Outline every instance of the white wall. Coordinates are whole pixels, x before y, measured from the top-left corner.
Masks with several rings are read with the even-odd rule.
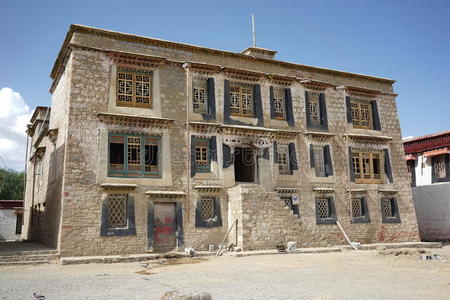
[[[422,240],[450,240],[450,183],[437,183],[432,185],[413,187],[412,190],[420,235]]]
[[[416,186],[421,186],[428,185],[432,184],[432,159],[433,158],[429,157],[418,156],[416,162],[415,174],[416,176]]]
[[[17,217],[13,209],[0,209],[0,240],[18,240],[20,239],[20,235],[16,235],[15,233],[16,227],[16,219]]]

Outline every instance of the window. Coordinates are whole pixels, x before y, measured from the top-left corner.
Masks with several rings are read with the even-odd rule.
[[[286,175],[290,175],[289,158],[288,145],[279,144],[277,149],[278,161],[279,174]]]
[[[325,177],[325,171],[324,152],[324,147],[322,146],[314,145],[313,148],[313,153],[314,155],[313,160],[314,158],[315,173],[317,177]]]
[[[437,155],[439,156],[434,156],[432,159],[432,165],[436,179],[445,179],[447,176],[446,172],[445,155]]]
[[[309,92],[308,95],[309,96],[308,111],[310,119],[310,124],[314,126],[319,126],[320,124],[320,111],[319,100],[320,94],[315,92]]]
[[[193,111],[197,113],[207,113],[207,82],[206,78],[198,78],[193,81]]]
[[[351,200],[351,222],[354,223],[370,223],[370,221],[367,203],[365,197],[357,196],[353,196]]]
[[[408,160],[407,163],[407,169],[410,176],[410,181],[411,187],[415,187],[416,186],[415,173],[415,160]]]
[[[215,214],[214,213],[214,197],[202,197],[201,202],[201,207],[200,209],[201,213],[201,217],[202,221],[206,221],[214,218]]]
[[[381,168],[381,152],[368,152],[358,151],[352,150],[352,165],[356,183],[382,183]]]
[[[196,227],[213,227],[222,226],[221,212],[220,207],[220,203],[219,198],[213,195],[204,195],[199,198],[197,203],[196,216]]]
[[[352,217],[355,218],[362,217],[364,213],[363,209],[362,198],[352,198]]]
[[[372,114],[371,101],[351,99],[351,109],[352,123],[354,128],[368,129],[372,129]]]
[[[324,195],[322,196],[316,196],[315,204],[316,206],[316,224],[335,224],[336,220],[336,217],[334,205],[333,196],[330,196]]]
[[[119,228],[127,226],[127,194],[110,194],[108,198],[108,226],[112,228]]]
[[[310,160],[311,168],[315,168],[315,177],[327,177],[333,175],[333,171],[331,157],[330,145],[318,145],[310,144]]]
[[[382,219],[383,223],[398,223],[400,222],[400,218],[398,208],[397,199],[395,198],[391,198],[383,197],[381,200],[381,209]]]
[[[239,83],[232,83],[230,86],[230,114],[236,116],[254,117],[254,111],[253,104],[254,106],[253,95],[253,86],[249,84]]]
[[[205,173],[210,172],[210,163],[211,159],[210,154],[210,139],[205,139],[197,138],[193,141],[195,142],[195,166],[196,172],[203,173]]]
[[[280,88],[274,88],[273,100],[273,104],[274,114],[275,119],[284,120],[286,119],[285,110],[286,105],[285,104],[285,90]]]
[[[109,176],[128,177],[160,177],[160,172],[159,161],[158,157],[159,153],[160,137],[158,136],[151,137],[151,136],[119,134],[111,133],[109,139],[109,169],[108,174]]]
[[[118,69],[117,76],[117,92],[116,105],[119,106],[135,107],[146,108],[151,108],[152,104],[151,97],[151,73],[143,71],[137,71],[125,69]]]

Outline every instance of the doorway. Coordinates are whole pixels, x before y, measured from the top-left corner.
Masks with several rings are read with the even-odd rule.
[[[177,228],[175,210],[175,203],[154,203],[154,248],[161,251],[174,249],[176,246],[176,234]]]
[[[256,167],[255,160],[255,152],[253,148],[240,147],[236,147],[234,154],[234,160],[235,182],[255,182],[255,165]]]

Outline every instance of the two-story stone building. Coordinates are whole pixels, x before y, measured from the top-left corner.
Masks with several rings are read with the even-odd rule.
[[[351,239],[362,243],[418,241],[418,232],[407,172],[392,80],[274,60],[276,51],[252,47],[240,53],[211,49],[72,24],[51,73],[52,108],[37,109],[28,130],[31,140],[27,179],[25,224],[29,230],[23,235],[57,247],[62,256],[139,253],[186,247],[205,249],[210,245],[218,245],[230,227],[234,226],[228,240],[245,250],[271,248],[288,241],[297,241],[298,246],[324,246],[344,243],[343,235],[335,223],[338,219]]]

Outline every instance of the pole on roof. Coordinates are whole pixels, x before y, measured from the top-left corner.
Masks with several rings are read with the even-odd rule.
[[[255,28],[254,15],[252,12],[252,25],[253,41],[253,47],[256,47],[256,37]]]

